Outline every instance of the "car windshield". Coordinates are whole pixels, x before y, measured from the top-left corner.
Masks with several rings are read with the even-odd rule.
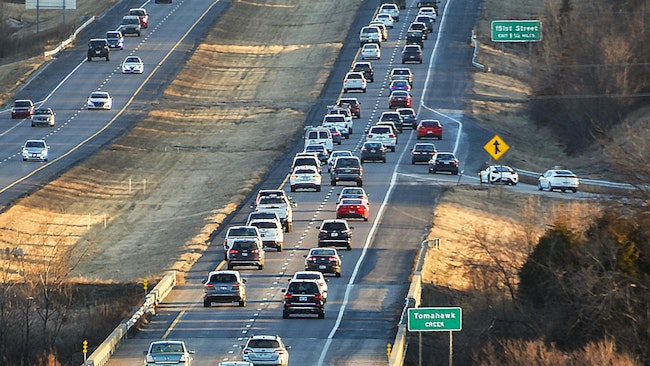
[[[40,141],[28,141],[27,143],[26,141],[25,147],[30,148],[43,148],[45,147],[45,143]]]
[[[275,340],[254,339],[249,341],[248,346],[250,348],[279,348],[280,346],[279,341]]]
[[[102,99],[106,99],[108,98],[108,94],[104,93],[92,93],[91,96],[91,98]]]
[[[257,236],[257,231],[253,228],[242,227],[240,228],[231,228],[228,232],[228,236]]]

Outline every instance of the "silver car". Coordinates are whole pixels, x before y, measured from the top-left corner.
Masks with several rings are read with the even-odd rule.
[[[49,145],[43,140],[27,140],[22,147],[22,157],[23,161],[31,160],[44,161],[48,161],[49,155]]]
[[[192,357],[190,355],[195,353],[187,349],[184,341],[155,341],[150,344],[148,351],[143,352],[145,356],[144,365],[146,366],[159,365],[173,365],[175,364],[187,366],[191,366]]]
[[[248,340],[242,351],[242,360],[251,362],[255,365],[276,365],[287,366],[289,362],[289,346],[285,346],[280,336],[274,335],[258,335],[250,337]]]
[[[31,127],[40,126],[55,126],[55,117],[56,113],[50,108],[39,108],[34,111],[34,113],[31,118]]]

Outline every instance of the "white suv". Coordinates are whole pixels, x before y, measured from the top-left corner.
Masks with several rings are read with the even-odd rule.
[[[271,247],[275,248],[279,252],[281,252],[283,248],[284,236],[283,228],[279,222],[273,219],[254,219],[248,224],[251,226],[257,227],[261,234],[262,240],[264,247]]]
[[[285,346],[280,336],[274,335],[257,335],[249,338],[242,352],[242,359],[255,365],[276,365],[287,366],[289,362],[289,352],[290,346]]]
[[[229,227],[224,237],[223,248],[224,246],[224,260],[227,260],[228,254],[234,240],[239,239],[253,239],[259,242],[260,246],[263,244],[261,234],[258,228],[254,226],[233,226]]]
[[[331,153],[333,149],[333,142],[331,132],[329,128],[319,127],[311,127],[306,129],[305,136],[305,147],[314,144],[321,144],[325,146],[329,153]]]
[[[391,127],[387,126],[372,126],[369,131],[366,138],[366,142],[380,142],[394,153],[396,147],[397,141],[397,135],[393,131]]]
[[[392,3],[388,3],[386,4],[382,4],[378,12],[379,14],[384,13],[388,14],[392,17],[395,22],[399,22],[400,13],[399,6],[396,4]]]
[[[350,129],[348,122],[346,120],[346,116],[342,114],[328,114],[323,117],[322,127],[329,127],[334,126],[338,128],[341,134],[344,139],[349,139]]]
[[[364,93],[366,93],[367,84],[367,80],[362,72],[348,72],[345,77],[343,84],[343,88],[344,94],[351,90],[360,90]]]

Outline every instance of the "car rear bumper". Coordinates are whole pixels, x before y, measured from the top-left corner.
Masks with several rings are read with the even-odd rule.
[[[226,302],[238,302],[243,300],[245,298],[239,294],[206,294],[204,297],[204,301],[217,302],[215,303]]]

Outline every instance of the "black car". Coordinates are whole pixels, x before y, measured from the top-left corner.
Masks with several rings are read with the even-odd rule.
[[[106,61],[110,61],[110,53],[108,41],[105,39],[91,39],[88,45],[87,58],[88,61],[92,61],[93,57],[104,58]]]
[[[283,310],[283,319],[288,319],[293,314],[317,314],[319,319],[325,318],[325,297],[321,289],[316,280],[292,280],[284,293]]]
[[[434,27],[434,23],[436,22],[436,19],[430,16],[426,15],[418,15],[420,16],[416,16],[415,21],[424,23],[427,27],[430,33],[432,32]]]
[[[421,22],[413,22],[409,27],[409,31],[413,30],[418,31],[418,30],[423,32],[423,38],[424,40],[428,39],[428,35],[429,31],[425,23]]]
[[[386,150],[381,142],[365,142],[361,149],[361,155],[360,160],[362,164],[367,161],[379,161],[385,163],[386,161]]]
[[[319,229],[318,242],[318,247],[330,246],[339,247],[344,247],[348,250],[351,250],[352,240],[352,227],[349,226],[346,220],[340,219],[328,219],[323,221]]]
[[[440,172],[449,172],[453,175],[458,175],[459,171],[459,162],[453,153],[449,152],[437,152],[431,159],[429,162],[429,167],[428,172],[434,174]]]
[[[379,122],[393,122],[396,128],[398,133],[403,133],[403,120],[401,114],[396,111],[385,111],[387,112],[382,112],[382,113],[379,119]]]
[[[411,44],[409,45],[405,45],[402,51],[402,64],[405,64],[407,62],[416,62],[422,64],[423,60],[423,54],[422,49],[419,45],[415,44]]]
[[[374,70],[372,65],[371,62],[365,61],[362,62],[356,62],[353,66],[351,71],[354,72],[361,72],[365,75],[364,76],[368,82],[374,82]]]
[[[437,151],[436,146],[432,143],[416,143],[411,151],[411,163],[415,164],[419,162],[429,162],[433,156]]]
[[[424,45],[424,35],[422,31],[416,30],[411,30],[407,32],[406,39],[406,43],[407,45],[412,44],[416,44],[421,46],[422,48]]]
[[[336,159],[334,166],[331,168],[330,177],[332,186],[336,186],[337,182],[348,181],[354,181],[360,188],[363,184],[363,169],[361,165],[361,161],[356,157],[340,157]]]
[[[324,273],[329,273],[333,274],[337,277],[341,277],[341,260],[336,249],[329,247],[327,248],[312,248],[305,257],[305,270],[310,271],[318,271]]]
[[[246,280],[241,277],[238,271],[214,271],[209,273],[207,279],[203,280],[204,288],[204,307],[210,307],[213,302],[237,302],[240,307],[246,306]]]
[[[257,266],[259,270],[264,270],[265,254],[262,244],[255,240],[243,239],[235,239],[228,252],[227,263],[228,270],[232,270],[236,266]]]
[[[417,127],[416,111],[412,108],[399,108],[395,111],[398,112],[402,117],[403,123],[403,127],[409,127],[412,129],[416,129]]]

